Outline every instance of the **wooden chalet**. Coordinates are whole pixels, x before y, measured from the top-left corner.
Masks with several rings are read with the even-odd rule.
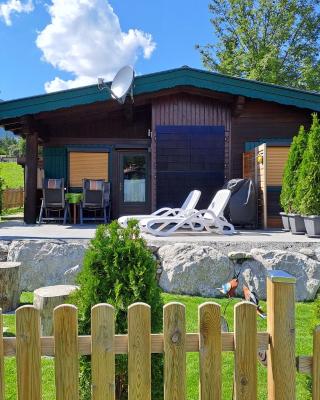
[[[320,94],[227,76],[215,73],[183,67],[176,69],[135,77],[133,89],[134,104],[129,98],[123,106],[119,104],[105,91],[101,91],[94,85],[0,103],[0,127],[26,138],[25,183],[25,223],[36,223],[41,195],[38,176],[39,148],[42,147],[44,175],[50,178],[64,178],[70,191],[80,191],[82,178],[103,178],[111,182],[112,194],[112,218],[127,214],[149,213],[160,206],[179,206],[190,189],[200,189],[203,193],[199,207],[207,207],[210,199],[226,180],[243,176],[243,152],[262,143],[282,141],[289,143],[301,124],[309,126],[313,111],[320,111]]]

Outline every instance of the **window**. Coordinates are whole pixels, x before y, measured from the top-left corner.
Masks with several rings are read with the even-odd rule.
[[[105,152],[69,152],[69,183],[71,187],[82,187],[82,181],[84,178],[93,179],[103,179],[108,181],[108,160],[109,154]]]

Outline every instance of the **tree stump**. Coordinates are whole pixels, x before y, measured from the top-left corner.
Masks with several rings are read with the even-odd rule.
[[[54,308],[60,305],[65,303],[69,295],[79,287],[72,285],[54,285],[56,286],[51,286],[39,288],[34,291],[34,296],[33,305],[40,311],[41,323],[41,332],[42,336],[53,336],[53,312]]]
[[[20,296],[20,270],[21,262],[0,262],[0,307],[2,310],[2,312],[6,312],[15,310],[19,304]]]

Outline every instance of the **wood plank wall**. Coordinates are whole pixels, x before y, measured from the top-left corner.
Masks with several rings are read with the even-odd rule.
[[[229,167],[230,163],[231,129],[231,110],[230,106],[209,98],[185,94],[179,94],[170,96],[162,97],[153,101],[152,106],[152,143],[151,147],[152,157],[151,169],[152,179],[152,209],[154,210],[156,206],[156,125],[195,125],[199,126],[203,125],[224,126],[226,142],[225,149],[225,178],[228,179],[230,175]]]
[[[297,134],[299,129],[300,125],[304,125],[308,127],[311,121],[311,111],[282,105],[270,102],[266,102],[257,100],[246,99],[244,107],[239,116],[233,116],[232,121],[231,165],[230,166],[232,178],[242,178],[242,154],[245,150],[245,142],[269,138],[290,138]]]

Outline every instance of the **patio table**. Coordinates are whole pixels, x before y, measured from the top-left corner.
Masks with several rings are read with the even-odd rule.
[[[70,204],[73,204],[73,223],[76,224],[77,218],[77,205],[81,202],[83,198],[83,194],[81,193],[66,193],[65,196],[66,201]]]

